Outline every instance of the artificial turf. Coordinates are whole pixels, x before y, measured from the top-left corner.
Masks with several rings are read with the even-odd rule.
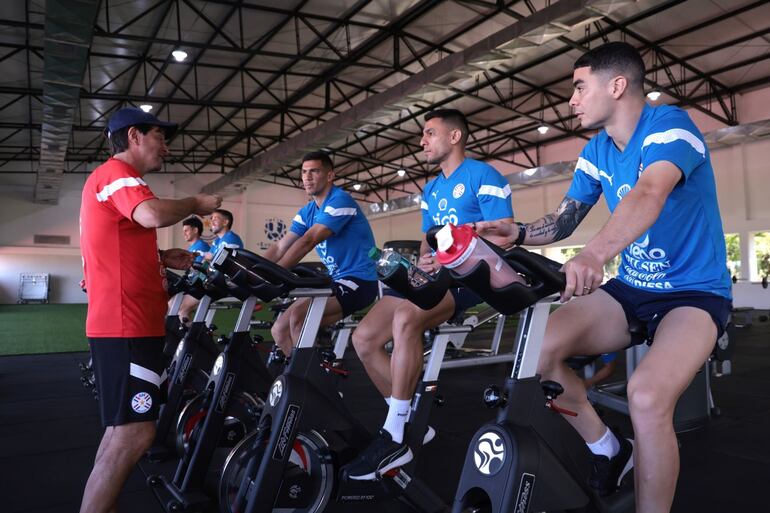
[[[85,334],[86,304],[28,304],[24,305],[0,305],[0,355],[16,355],[88,351],[88,346]],[[219,327],[218,332],[223,333],[229,332],[235,324],[239,310],[235,308],[217,310],[213,324]],[[253,319],[270,320],[273,313],[266,309],[254,313]],[[267,339],[271,339],[269,331],[254,331]]]

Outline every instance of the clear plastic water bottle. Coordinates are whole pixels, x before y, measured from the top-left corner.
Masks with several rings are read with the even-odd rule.
[[[374,260],[377,272],[379,277],[385,278],[391,275],[399,265],[403,266],[407,271],[408,276],[410,283],[413,287],[418,287],[428,282],[430,279],[429,275],[420,269],[398,252],[391,248],[381,249],[374,247],[369,250],[369,257]]]
[[[444,266],[453,270],[458,273],[463,274],[469,271],[481,260],[487,261],[490,271],[490,286],[496,289],[504,287],[514,282],[526,283],[524,279],[502,258],[483,241],[469,225],[455,226],[451,223],[446,225],[436,233],[437,249],[437,260]]]

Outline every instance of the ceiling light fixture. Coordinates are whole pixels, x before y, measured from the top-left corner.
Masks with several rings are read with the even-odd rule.
[[[171,55],[172,55],[174,59],[178,62],[182,62],[186,60],[188,56],[187,52],[178,49],[178,50],[173,51]]]
[[[354,190],[359,191],[361,189],[362,185],[359,183],[357,183],[353,185]]]
[[[538,127],[537,130],[541,135],[545,135],[548,132],[549,128],[549,127],[545,125],[542,125]]]
[[[404,177],[406,174],[406,170],[402,168],[397,171],[397,175],[400,177]]]
[[[153,108],[153,106],[148,104],[141,104],[139,108],[146,113],[149,113]]]
[[[657,101],[660,97],[662,93],[659,91],[654,90],[652,91],[651,91],[646,95],[649,100],[653,101]]]

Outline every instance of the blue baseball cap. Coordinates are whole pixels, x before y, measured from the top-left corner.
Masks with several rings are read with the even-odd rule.
[[[111,116],[107,124],[106,130],[106,134],[108,138],[117,131],[124,128],[132,126],[143,125],[157,126],[164,130],[166,139],[171,138],[175,133],[178,127],[177,123],[164,122],[158,119],[152,114],[145,112],[138,108],[129,107],[120,109]]]

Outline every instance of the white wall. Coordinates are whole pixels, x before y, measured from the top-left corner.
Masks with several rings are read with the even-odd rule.
[[[86,175],[72,175],[65,177],[58,206],[44,206],[31,203],[34,177],[19,175],[0,175],[0,303],[16,302],[20,272],[48,272],[53,274],[51,301],[56,302],[81,302],[85,299],[77,286],[81,273],[78,240],[78,217],[81,191]],[[750,232],[770,230],[770,202],[767,197],[770,186],[770,137],[764,140],[713,150],[712,156],[725,232],[741,234],[744,271],[749,268]],[[297,209],[308,200],[302,190],[255,182],[242,194],[226,198],[223,206],[234,213],[236,230],[248,248],[258,251],[265,249],[269,243],[265,229],[265,221],[270,218],[282,219],[288,228]],[[566,193],[570,181],[563,181],[513,192],[512,199],[516,220],[531,221],[554,210]],[[378,244],[395,239],[420,239],[421,217],[418,209],[406,213],[370,220]],[[217,175],[149,175],[146,179],[157,196],[179,198],[193,194]],[[740,96],[738,102],[739,120],[747,122],[770,118],[770,87]],[[609,216],[604,202],[600,201],[570,238],[560,242],[558,246],[584,245],[601,227]],[[540,148],[541,163],[575,159],[584,143],[580,140],[569,140]],[[759,289],[748,283],[740,283],[735,287],[736,305],[754,304],[767,309],[770,289]],[[158,239],[160,248],[184,247],[180,225],[159,230]],[[32,234],[71,236],[69,247],[33,245]],[[697,112],[692,117],[704,132],[719,128],[719,124]],[[505,174],[518,170],[512,166],[498,163],[497,167]],[[545,254],[553,257],[554,251],[546,249]],[[523,157],[516,156],[517,161],[524,161]],[[317,259],[312,252],[309,259]]]
[[[31,200],[34,183],[34,176],[14,175],[10,178],[3,177],[0,183],[0,304],[14,303],[18,300],[19,274],[27,272],[46,272],[52,275],[50,301],[54,303],[83,303],[87,299],[78,286],[82,273],[78,227],[80,195],[87,175],[72,175],[65,177],[58,206],[35,205]],[[235,220],[234,231],[242,237],[247,248],[257,251],[265,250],[270,243],[265,230],[266,219],[281,219],[287,230],[298,208],[308,201],[303,190],[265,184],[255,184],[241,194],[226,198],[223,207],[233,212]],[[158,197],[181,198],[197,193],[212,176],[149,175],[145,178],[153,191]],[[159,248],[186,247],[180,225],[158,230]],[[70,236],[69,246],[33,244],[33,234]],[[313,251],[306,260],[318,260]]]

